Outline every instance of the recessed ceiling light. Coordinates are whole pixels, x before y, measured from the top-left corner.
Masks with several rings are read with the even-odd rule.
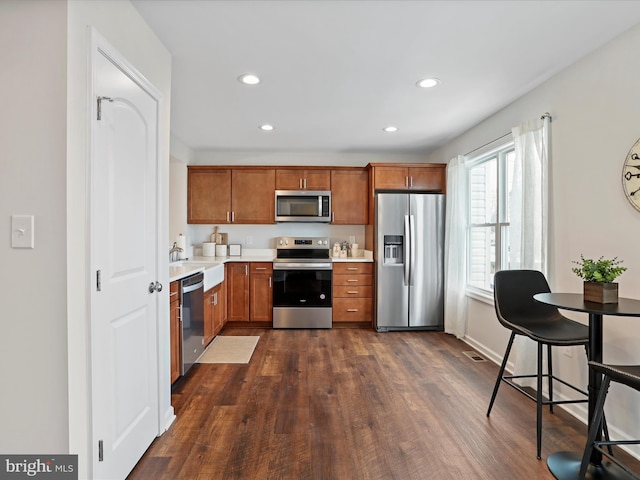
[[[416,85],[421,88],[430,88],[434,87],[440,83],[440,80],[436,78],[426,78],[419,81],[418,81]]]
[[[250,85],[254,85],[259,83],[261,79],[257,76],[253,74],[245,74],[238,77],[238,81],[245,84]]]
[[[275,127],[272,125],[268,124],[264,124],[259,127],[259,128],[264,131],[273,131]]]
[[[388,126],[384,128],[383,127],[383,131],[390,133],[399,131],[398,130],[398,128],[394,126]]]

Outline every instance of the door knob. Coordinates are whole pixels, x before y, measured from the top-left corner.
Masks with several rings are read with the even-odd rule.
[[[148,289],[149,293],[157,292],[161,292],[163,287],[161,283],[159,282],[151,282],[149,285]]]

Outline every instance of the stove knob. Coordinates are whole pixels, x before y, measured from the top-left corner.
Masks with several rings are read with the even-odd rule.
[[[288,245],[289,243],[289,241],[287,240],[285,240],[285,245]]]
[[[280,239],[279,242],[280,245],[284,245],[282,244],[284,243],[282,239]]]
[[[323,243],[324,245],[328,245],[328,241],[326,240],[324,240]]]
[[[322,244],[322,240],[318,240],[317,242],[319,246],[320,245]]]

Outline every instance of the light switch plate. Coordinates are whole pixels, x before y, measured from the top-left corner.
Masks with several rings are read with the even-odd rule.
[[[11,229],[12,233],[12,248],[34,248],[34,215],[12,215]]]

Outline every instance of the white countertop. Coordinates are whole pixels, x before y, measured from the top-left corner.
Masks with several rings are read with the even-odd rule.
[[[241,256],[211,257],[197,256],[190,259],[169,263],[169,271],[170,281],[179,280],[187,276],[223,265],[229,262],[272,262],[276,256],[275,250],[269,249],[244,249]],[[373,262],[373,255],[371,251],[362,251],[363,256],[341,258],[335,257],[331,257],[332,262]]]

